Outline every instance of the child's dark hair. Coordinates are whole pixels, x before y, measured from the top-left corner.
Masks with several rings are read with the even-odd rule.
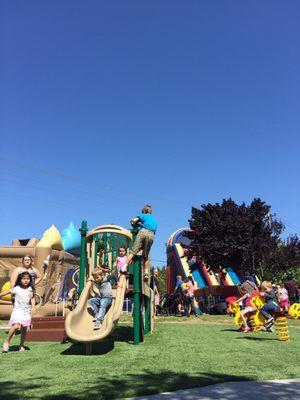
[[[124,246],[119,246],[118,250],[123,249],[126,251],[127,251],[127,248]]]
[[[30,273],[26,271],[25,271],[21,273],[20,273],[17,278],[15,285],[16,286],[21,286],[19,287],[23,288],[22,282],[21,282],[23,277],[27,276],[29,279],[29,283],[28,287],[32,287],[33,289],[33,282],[32,277]]]
[[[239,287],[238,285],[238,290],[240,295],[244,295],[248,293],[249,293],[246,287],[242,285],[240,285]]]
[[[142,212],[144,214],[152,214],[152,209],[151,205],[147,204],[143,207]]]

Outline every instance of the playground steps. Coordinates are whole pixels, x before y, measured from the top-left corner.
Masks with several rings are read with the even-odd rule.
[[[65,327],[65,317],[37,317],[32,319],[32,329],[27,331],[26,336],[26,341],[37,342],[62,342],[66,340]]]

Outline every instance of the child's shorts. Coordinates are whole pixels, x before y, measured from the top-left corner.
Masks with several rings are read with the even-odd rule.
[[[243,308],[243,313],[246,313],[244,314],[252,312],[256,310],[255,308],[251,306],[247,306],[247,308],[246,306],[244,310]]]
[[[150,250],[154,240],[154,232],[144,228],[142,228],[138,233],[133,246],[130,252],[134,255],[138,255],[138,254],[142,249],[143,253],[142,256],[147,260],[149,257]]]

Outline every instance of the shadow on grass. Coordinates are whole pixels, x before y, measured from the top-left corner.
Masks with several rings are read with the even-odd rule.
[[[115,341],[120,342],[132,343],[133,329],[127,326],[122,327],[118,326],[112,335],[100,342],[93,343],[92,348],[92,352],[91,356],[95,355],[102,355],[106,354],[110,352],[114,349],[114,345]],[[85,355],[85,345],[78,343],[73,343],[70,347],[62,352],[61,351],[61,355]]]
[[[221,332],[233,332],[240,333],[238,328],[225,328],[227,329],[222,329]]]
[[[27,384],[21,381],[13,382],[14,381],[1,382],[1,399],[10,400],[27,400],[32,398],[36,398],[46,400],[76,400],[80,399],[97,400],[106,400],[127,397],[159,393],[167,391],[174,391],[180,389],[186,389],[194,387],[198,387],[222,382],[238,380],[251,380],[251,378],[243,376],[237,377],[237,376],[217,374],[209,374],[193,375],[182,373],[174,373],[174,371],[160,371],[155,373],[146,370],[137,375],[135,374],[125,374],[121,376],[107,377],[99,374],[99,382],[95,385],[90,385],[88,389],[84,389],[82,384],[77,386],[79,388],[71,393],[65,392],[62,387],[61,393],[51,394],[51,385],[47,383],[43,384],[35,383]],[[34,379],[34,382],[47,382],[44,377]]]
[[[242,337],[238,337],[234,339],[240,339],[256,341],[277,341],[277,338],[271,337],[265,337],[249,336],[240,336]]]
[[[28,400],[33,398],[45,400],[77,400],[81,399],[96,400],[105,400],[136,396],[144,396],[157,393],[166,392],[170,392],[181,389],[188,389],[188,393],[173,393],[165,396],[166,399],[173,400],[186,399],[195,400],[201,398],[195,391],[191,389],[223,382],[233,382],[225,389],[219,386],[215,386],[201,389],[205,391],[206,396],[210,395],[212,399],[234,400],[238,400],[242,398],[249,398],[245,395],[250,391],[257,394],[257,398],[261,398],[261,394],[268,395],[268,399],[286,398],[299,399],[300,393],[300,382],[291,382],[284,384],[280,382],[257,382],[249,388],[246,381],[252,381],[252,377],[210,373],[198,375],[192,375],[184,373],[174,373],[174,371],[158,371],[154,373],[146,370],[137,375],[135,374],[125,374],[121,376],[111,377],[107,377],[99,374],[99,382],[95,385],[90,385],[89,389],[84,389],[82,384],[79,384],[77,390],[73,390],[72,393],[67,392],[62,389],[59,393],[51,394],[51,384],[40,385],[32,383],[26,384],[21,381],[16,382],[10,381],[1,383],[1,398],[8,400]],[[47,382],[44,377],[33,380],[40,382]]]
[[[30,390],[30,391],[34,390],[39,389],[42,387],[40,384],[35,384],[31,382],[27,384],[22,381],[22,382],[16,381],[18,382],[10,381],[4,381],[6,382],[1,382],[0,397],[2,399],[12,400],[27,399],[25,400],[32,398],[31,395],[27,396],[26,392]],[[35,379],[36,381],[46,379],[45,377],[42,377]],[[47,386],[46,385],[45,388],[45,392],[47,388]]]

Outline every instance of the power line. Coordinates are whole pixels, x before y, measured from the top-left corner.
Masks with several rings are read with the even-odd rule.
[[[86,186],[95,185],[95,179],[94,181],[73,176],[74,175],[69,175],[56,171],[29,164],[21,163],[19,161],[3,158],[5,157],[0,157],[0,162],[17,167],[22,169],[24,168],[36,171],[42,174],[60,178],[69,182],[80,183]],[[110,184],[106,183],[101,185],[101,189],[106,190],[110,190],[119,194],[126,194],[131,197],[142,198],[141,194],[128,189],[124,187],[117,187]],[[165,198],[153,197],[153,195],[147,195],[142,197],[151,198],[159,203],[178,204],[184,205],[186,203],[177,200]]]

